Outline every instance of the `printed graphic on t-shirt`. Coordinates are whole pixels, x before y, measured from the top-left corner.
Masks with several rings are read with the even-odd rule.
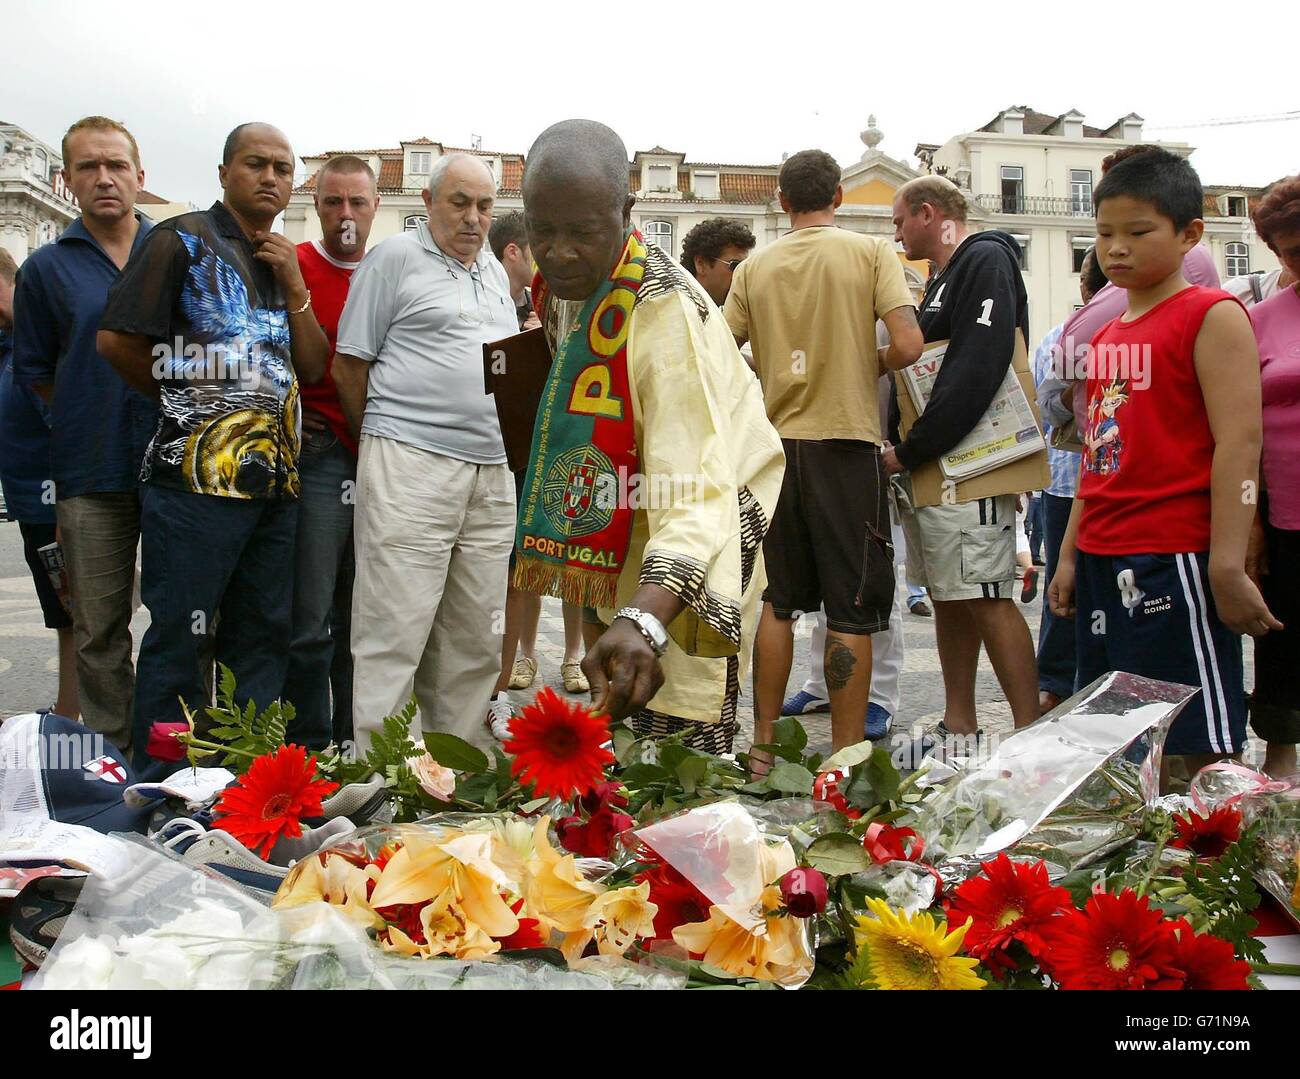
[[[1084,440],[1085,447],[1084,470],[1101,475],[1111,475],[1119,473],[1124,443],[1118,414],[1129,397],[1128,379],[1116,378],[1101,388],[1100,394],[1095,394],[1089,402]]]
[[[200,493],[250,498],[270,496],[279,483],[290,495],[298,493],[298,479],[295,464],[299,447],[299,390],[290,361],[290,336],[286,311],[252,304],[242,273],[201,238],[179,230],[178,235],[192,259],[179,304],[190,323],[188,342],[201,346],[194,357],[176,357],[162,385],[162,418],[141,478],[160,480]]]

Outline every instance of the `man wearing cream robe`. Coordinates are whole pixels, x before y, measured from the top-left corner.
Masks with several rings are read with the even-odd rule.
[[[639,475],[626,486],[634,512],[630,545],[618,580],[615,606],[588,613],[588,655],[583,665],[597,702],[616,719],[625,717],[639,735],[667,735],[690,726],[687,744],[715,752],[731,751],[742,668],[750,655],[765,578],[760,547],[781,487],[785,459],[778,435],[766,417],[759,384],[743,360],[722,314],[703,290],[667,253],[649,244],[643,281],[630,319],[627,362]],[[614,131],[589,121],[566,121],[547,130],[530,151],[524,185],[525,215],[537,264],[549,287],[542,318],[552,349],[574,325],[584,301],[618,261],[630,222],[626,151]],[[667,629],[668,649],[658,661],[637,623],[615,613],[626,606],[646,611]]]

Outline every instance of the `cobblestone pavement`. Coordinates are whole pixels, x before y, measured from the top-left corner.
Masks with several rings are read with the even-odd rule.
[[[0,717],[49,705],[55,697],[57,664],[54,634],[45,628],[23,556],[17,525],[0,523]],[[905,654],[900,683],[900,709],[895,721],[895,732],[918,726],[928,728],[942,718],[944,696],[932,619],[904,614]],[[545,683],[562,691],[559,669],[563,656],[563,626],[559,601],[544,601],[538,639],[539,677],[530,691],[512,691],[512,698],[522,705]],[[988,660],[981,651],[976,690],[980,725],[988,734],[1005,734],[1011,730],[1010,712]],[[796,637],[794,662],[790,682],[791,692],[801,687],[809,672],[809,625]],[[829,715],[816,713],[802,718],[813,746],[828,752],[830,743]],[[740,704],[741,734],[736,748],[746,747],[752,736],[753,713],[751,689],[745,678]],[[1044,586],[1032,604],[1016,606],[1023,614],[1036,641]],[[148,613],[141,609],[131,623],[136,650],[148,624]],[[1253,646],[1246,644],[1246,686],[1253,685]],[[1262,748],[1253,737],[1246,756],[1248,764],[1262,759]]]

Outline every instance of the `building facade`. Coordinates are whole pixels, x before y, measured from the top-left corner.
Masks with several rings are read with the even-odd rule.
[[[1031,336],[1035,342],[1079,307],[1079,271],[1084,256],[1095,241],[1096,227],[1092,203],[1093,188],[1100,182],[1102,160],[1123,146],[1144,142],[1142,117],[1130,112],[1103,129],[1087,125],[1085,115],[1073,110],[1055,117],[1024,106],[1005,109],[980,129],[957,136],[942,144],[919,144],[914,151],[924,170],[946,176],[968,193],[972,206],[972,229],[999,228],[1014,235],[1022,248],[1022,266],[1030,303]],[[1205,186],[1205,243],[1211,248],[1221,279],[1277,268],[1276,259],[1255,233],[1248,214],[1263,189]],[[1159,145],[1187,157],[1194,147],[1168,141]]]
[[[635,153],[629,165],[629,193],[637,196],[631,217],[644,236],[679,258],[683,238],[697,223],[720,216],[740,220],[752,230],[760,248],[788,232],[790,224],[776,197],[780,164],[748,165],[689,161],[685,154],[658,146]],[[346,152],[367,161],[377,176],[381,203],[371,234],[372,245],[399,232],[416,228],[427,220],[421,196],[434,161],[443,154],[468,153],[480,157],[498,179],[497,216],[522,210],[523,154],[460,148],[420,138],[390,149],[333,151],[303,158],[307,179],[293,194],[285,216],[284,232],[295,242],[321,238],[313,203],[316,174],[329,158]],[[844,170],[845,201],[837,220],[843,228],[892,238],[892,191],[919,172],[875,149],[882,137],[872,123],[861,136],[867,147],[860,160]],[[903,259],[910,283],[921,288],[928,270],[924,264],[910,265]]]
[[[20,265],[31,251],[55,240],[80,213],[76,200],[63,182],[60,152],[16,125],[0,122],[0,244]]]
[[[1076,110],[1055,117],[1025,108],[1008,108],[981,128],[937,144],[920,144],[914,150],[919,167],[881,152],[882,135],[873,116],[859,136],[866,147],[859,160],[843,168],[844,199],[836,223],[850,230],[893,239],[892,204],[896,190],[911,178],[929,173],[944,174],[969,195],[971,231],[998,228],[1013,234],[1021,245],[1033,344],[1080,305],[1078,268],[1096,236],[1091,197],[1104,158],[1119,148],[1143,141],[1142,118],[1130,113],[1105,128],[1091,127]],[[632,220],[645,237],[679,258],[683,236],[698,222],[720,216],[738,219],[750,228],[761,248],[789,231],[789,218],[781,211],[776,191],[780,164],[743,165],[692,161],[683,153],[657,146],[635,152],[629,164],[629,192],[637,197]],[[456,148],[422,137],[389,149],[329,152],[303,158],[307,180],[295,190],[285,216],[285,234],[296,242],[321,237],[312,201],[317,171],[332,156],[349,152],[369,162],[378,179],[381,203],[371,236],[372,245],[403,230],[417,229],[426,219],[421,194],[435,159],[447,153],[469,153],[482,158],[498,181],[497,215],[521,210],[524,157],[519,153]],[[1255,235],[1248,214],[1263,189],[1206,186],[1206,237],[1222,278],[1277,268],[1276,258]],[[929,272],[927,264],[911,264],[900,255],[910,285],[919,293]],[[1190,155],[1192,147],[1183,143],[1161,143],[1175,152]]]

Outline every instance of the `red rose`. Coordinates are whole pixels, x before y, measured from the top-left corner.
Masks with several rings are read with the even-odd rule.
[[[827,905],[828,893],[826,880],[821,872],[812,868],[798,867],[787,872],[780,881],[780,889],[783,902],[791,915],[800,918],[808,918],[821,913]]]
[[[580,798],[580,807],[590,814],[594,814],[605,809],[622,809],[627,807],[628,799],[622,792],[622,784],[618,782],[606,782],[598,785]]]
[[[561,844],[566,850],[583,857],[608,858],[616,836],[634,826],[635,822],[628,814],[611,812],[607,807],[592,814],[585,822],[580,816],[566,817],[557,823],[556,828]]]
[[[189,731],[189,725],[184,722],[157,722],[152,725],[147,738],[146,751],[150,757],[167,762],[175,762],[184,760],[188,748],[179,740],[178,735]]]
[[[585,842],[586,836],[586,824],[580,816],[573,815],[564,818],[556,822],[556,832],[562,846],[572,853],[582,854],[581,848]]]

